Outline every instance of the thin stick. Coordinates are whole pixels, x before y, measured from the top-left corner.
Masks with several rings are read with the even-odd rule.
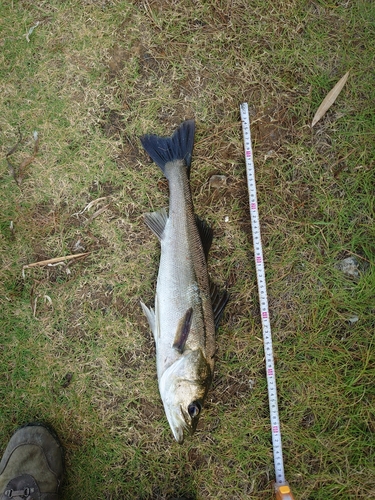
[[[84,253],[74,254],[66,256],[58,257],[41,261],[36,262],[26,265],[23,266],[23,269],[26,269],[39,266],[43,266],[59,262],[70,260],[88,255],[91,252],[86,252]]]
[[[83,223],[83,225],[87,225],[93,221],[91,220],[93,220],[106,210],[110,205],[111,204],[108,204],[103,207],[95,212],[92,216]]]

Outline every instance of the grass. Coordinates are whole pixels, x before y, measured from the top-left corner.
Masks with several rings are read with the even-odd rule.
[[[272,5],[259,1],[156,2],[71,0],[33,3],[17,0],[0,3],[0,83],[1,191],[0,236],[1,378],[0,447],[3,451],[15,427],[31,420],[44,420],[55,427],[66,449],[67,472],[62,497],[164,499],[175,497],[225,499],[271,499],[274,477],[261,332],[238,104],[246,100],[250,105],[259,205],[274,340],[286,475],[296,499],[368,498],[375,496],[374,465],[374,257],[374,91],[372,71],[374,60],[374,5],[369,1],[275,1]],[[181,447],[173,441],[158,394],[153,343],[138,299],[152,303],[159,256],[158,243],[143,223],[142,213],[167,205],[167,185],[140,147],[138,136],[147,132],[170,134],[183,119],[196,118],[197,132],[191,183],[197,213],[212,224],[216,233],[208,267],[215,281],[230,291],[231,298],[217,336],[217,360],[215,377],[197,433]],[[319,104],[340,77],[350,69],[350,78],[334,105],[312,131],[309,126]],[[22,173],[19,187],[9,173],[5,156],[23,135],[21,144],[9,159],[17,169],[32,154],[34,130],[39,132],[39,153]],[[27,263],[89,250],[86,259],[52,267],[21,269]],[[355,255],[361,271],[358,280],[347,277],[336,267],[340,259]],[[208,185],[211,174],[226,174],[227,186],[216,190]],[[24,35],[39,21],[28,41]]]

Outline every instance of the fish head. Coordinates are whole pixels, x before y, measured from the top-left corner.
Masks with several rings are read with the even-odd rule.
[[[165,371],[160,380],[159,388],[165,411],[170,427],[177,442],[182,444],[184,439],[184,433],[193,434],[196,429],[203,406],[205,398],[211,383],[212,377],[211,369],[201,350],[199,349],[192,351],[186,350],[180,358],[176,361]]]

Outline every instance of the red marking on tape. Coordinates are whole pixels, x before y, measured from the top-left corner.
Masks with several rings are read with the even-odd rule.
[[[246,152],[246,157],[249,158],[251,157],[251,152],[252,151],[248,150]]]

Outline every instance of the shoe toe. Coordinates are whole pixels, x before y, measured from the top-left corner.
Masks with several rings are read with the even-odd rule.
[[[27,475],[32,477],[36,482],[41,494],[46,493],[56,494],[63,478],[63,455],[62,448],[57,438],[51,430],[40,424],[30,424],[20,428],[15,432],[10,440],[0,463],[0,492],[3,493],[6,489],[8,483],[16,478]]]

